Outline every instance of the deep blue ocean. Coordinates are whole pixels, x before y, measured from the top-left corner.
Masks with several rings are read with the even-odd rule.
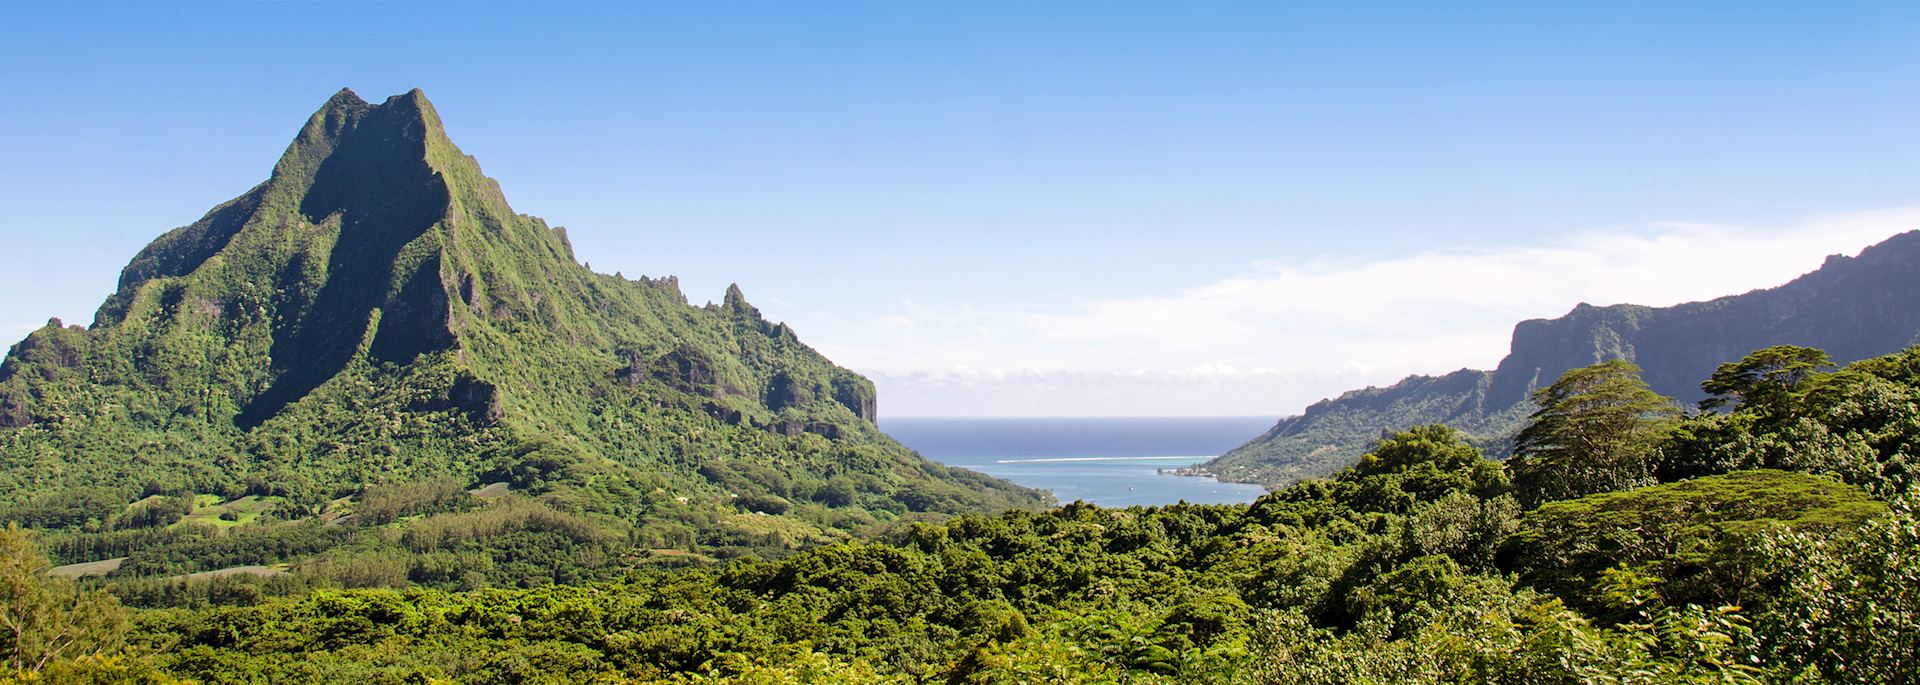
[[[1221,483],[1210,478],[1164,475],[1158,470],[1197,464],[1240,445],[1267,430],[1276,420],[1271,417],[1091,418],[882,418],[879,427],[907,446],[936,461],[981,472],[1028,486],[1052,491],[1062,504],[1078,500],[1109,507],[1170,504],[1182,501],[1197,503],[1247,503],[1265,492],[1259,485]]]

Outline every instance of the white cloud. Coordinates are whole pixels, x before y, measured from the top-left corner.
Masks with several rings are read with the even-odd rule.
[[[874,318],[873,322],[878,325],[904,329],[909,329],[914,328],[916,324],[913,319],[902,315],[895,314],[881,316]]]
[[[1038,314],[1026,317],[1036,334],[1050,343],[1123,345],[1168,354],[1200,354],[1224,363],[1260,363],[1297,371],[1348,363],[1403,369],[1492,364],[1503,354],[1510,326],[1520,319],[1557,316],[1578,303],[1669,305],[1777,285],[1817,267],[1827,254],[1855,252],[1902,229],[1920,226],[1920,208],[1834,217],[1773,230],[1668,222],[1633,231],[1584,233],[1552,244],[1469,251],[1439,251],[1368,262],[1327,258],[1263,261],[1246,273],[1162,297],[1089,301],[1073,311]]]
[[[1049,311],[1023,307],[938,307],[904,301],[900,317],[925,325],[892,327],[861,346],[827,347],[833,358],[874,375],[888,403],[909,414],[1233,414],[1294,413],[1312,401],[1358,385],[1387,383],[1411,373],[1439,374],[1465,367],[1490,368],[1506,353],[1512,326],[1522,319],[1560,316],[1578,303],[1664,306],[1779,285],[1818,267],[1828,254],[1853,254],[1898,232],[1920,228],[1920,207],[1821,217],[1785,227],[1747,227],[1676,222],[1576,234],[1539,244],[1468,250],[1438,250],[1369,261],[1332,255],[1260,260],[1245,272],[1156,297],[1092,299]]]

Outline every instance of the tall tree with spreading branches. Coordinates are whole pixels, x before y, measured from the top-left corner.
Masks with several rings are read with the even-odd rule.
[[[1641,378],[1639,366],[1617,359],[1568,371],[1554,383],[1535,392],[1532,399],[1539,407],[1515,440],[1515,456],[1508,463],[1515,495],[1525,506],[1652,484],[1654,459],[1659,445],[1683,415],[1676,402],[1651,390]]]

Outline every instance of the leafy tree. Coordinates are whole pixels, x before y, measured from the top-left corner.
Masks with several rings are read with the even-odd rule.
[[[1838,371],[1824,372],[1815,368],[1825,355],[1809,348],[1769,348],[1755,353],[1739,364],[1722,366],[1719,385],[1709,381],[1710,389],[1745,398],[1726,413],[1708,412],[1684,420],[1662,450],[1656,475],[1666,481],[1758,468],[1793,470],[1832,475],[1888,498],[1904,491],[1920,472],[1920,390],[1920,348],[1856,362]]]
[[[1815,374],[1833,366],[1833,361],[1827,353],[1816,348],[1788,345],[1757,349],[1739,361],[1720,365],[1700,387],[1711,397],[1701,402],[1702,409],[1748,409],[1772,413],[1786,410],[1792,395],[1801,390],[1806,381]]]
[[[1521,512],[1517,503],[1511,496],[1504,495],[1489,499],[1480,499],[1461,492],[1456,492],[1419,509],[1401,523],[1402,545],[1409,555],[1443,555],[1472,571],[1482,573],[1494,572],[1496,553],[1502,541],[1518,527]]]
[[[1451,558],[1444,556],[1423,556],[1411,560],[1391,570],[1374,577],[1368,585],[1357,588],[1345,597],[1347,613],[1364,621],[1369,619],[1383,621],[1393,627],[1392,633],[1399,634],[1423,624],[1434,615],[1457,603],[1471,591],[1472,581]]]
[[[1442,424],[1416,427],[1387,437],[1357,463],[1335,477],[1336,482],[1355,485],[1358,490],[1349,503],[1356,508],[1404,513],[1420,503],[1431,502],[1455,492],[1467,492],[1484,498],[1503,493],[1509,484],[1499,464],[1482,457],[1478,450],[1465,442],[1458,431]]]
[[[1765,570],[1751,552],[1751,541],[1773,529],[1787,528],[1824,536],[1850,530],[1883,511],[1883,505],[1857,488],[1825,477],[1781,471],[1745,471],[1620,492],[1601,493],[1573,500],[1549,503],[1529,512],[1501,547],[1501,565],[1535,588],[1558,595],[1572,605],[1610,619],[1631,618],[1602,613],[1622,608],[1607,600],[1601,581],[1613,570],[1631,571],[1644,581],[1640,584],[1664,606],[1750,604],[1767,581]]]
[[[1508,462],[1516,497],[1529,508],[1543,502],[1651,484],[1656,450],[1673,428],[1681,412],[1672,400],[1653,392],[1640,377],[1640,368],[1630,362],[1617,359],[1569,371],[1548,387],[1536,391],[1532,399],[1539,407],[1515,440],[1515,457]]]
[[[16,527],[0,528],[0,664],[13,673],[37,672],[59,662],[118,649],[128,628],[127,612],[106,592],[80,590],[68,581],[47,577],[49,564],[33,545],[28,533]]]

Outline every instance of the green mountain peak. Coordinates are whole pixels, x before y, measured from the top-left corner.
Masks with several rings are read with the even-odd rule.
[[[548,488],[612,481],[653,483],[674,492],[765,490],[768,496],[793,497],[790,485],[864,473],[865,493],[904,509],[984,510],[1039,501],[1031,491],[927,463],[877,431],[873,384],[803,345],[788,327],[767,322],[733,285],[719,308],[689,307],[675,280],[598,275],[576,261],[564,231],[511,209],[498,185],[449,139],[432,104],[417,89],[373,105],[343,88],[312,114],[262,183],[188,225],[168,232],[133,257],[90,328],[43,327],[16,346],[0,371],[0,456],[49,449],[86,468],[58,468],[44,460],[0,460],[0,484],[107,485],[157,481],[200,491],[253,478],[285,483],[290,497],[308,508],[354,492],[367,483],[447,476],[475,482],[502,477],[530,455],[565,466],[541,480]],[[775,469],[790,487],[751,487],[729,480],[730,464]]]

